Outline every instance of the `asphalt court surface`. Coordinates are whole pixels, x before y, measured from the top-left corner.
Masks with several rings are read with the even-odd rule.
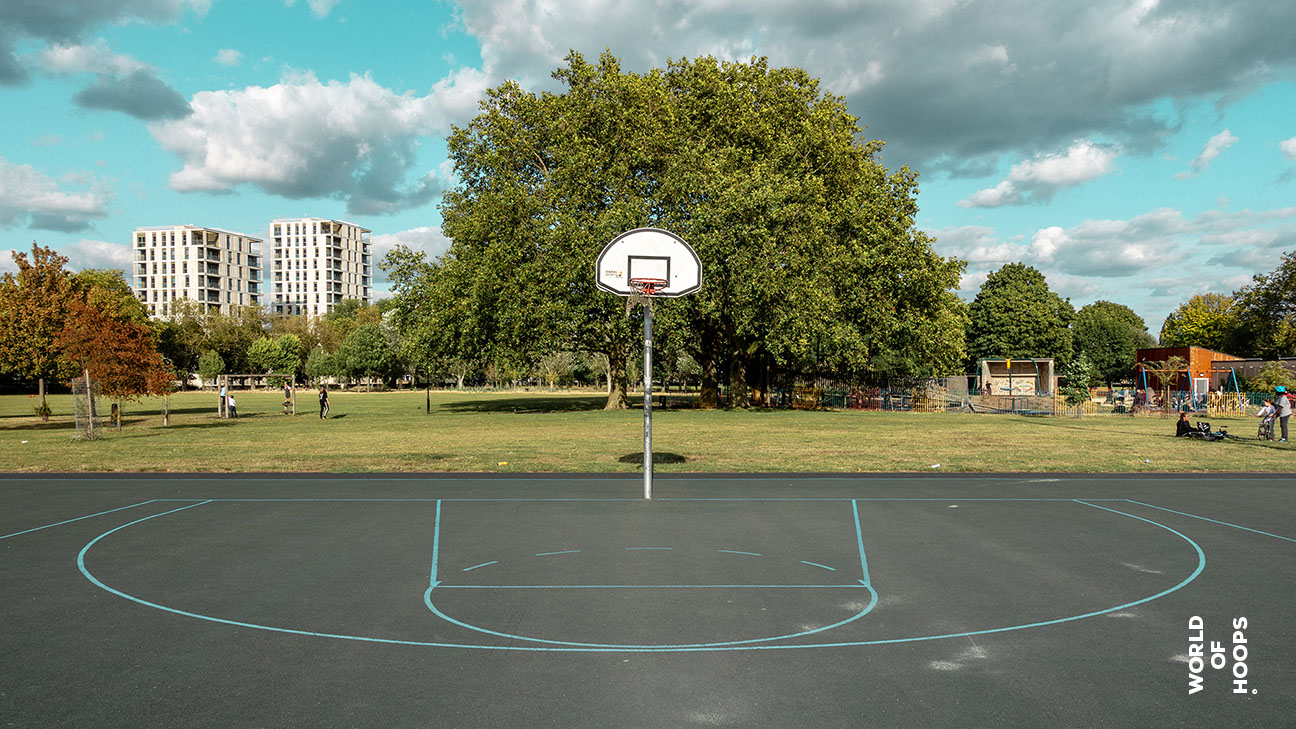
[[[654,502],[643,502],[638,478],[594,476],[494,477],[254,476],[118,477],[6,477],[0,481],[0,616],[0,726],[921,726],[1289,726],[1296,711],[1296,505],[1291,479],[1259,476],[659,477]],[[1195,646],[1205,646],[1200,691],[1189,694]],[[1223,652],[1210,667],[1211,641]]]

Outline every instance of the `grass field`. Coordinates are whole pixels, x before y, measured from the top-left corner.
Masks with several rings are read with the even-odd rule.
[[[238,420],[216,420],[214,393],[181,393],[170,397],[170,426],[161,426],[160,399],[127,404],[123,429],[93,442],[73,440],[70,395],[50,396],[55,417],[43,424],[33,414],[34,396],[0,396],[0,471],[330,471],[637,472],[642,460],[642,412],[601,410],[604,398],[599,394],[432,392],[432,412],[426,415],[424,392],[331,393],[331,419],[319,421],[313,392],[301,390],[297,417],[282,415],[280,392],[239,392]],[[1115,417],[1033,417],[963,414],[920,414],[847,411],[710,411],[657,409],[653,416],[656,471],[778,472],[993,471],[1053,472],[1231,471],[1296,472],[1296,450],[1285,444],[1255,442],[1255,418],[1210,419],[1249,441],[1208,442],[1173,438],[1174,419]]]

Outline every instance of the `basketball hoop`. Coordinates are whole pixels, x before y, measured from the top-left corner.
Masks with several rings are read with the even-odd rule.
[[[628,317],[634,304],[638,303],[647,306],[652,306],[651,297],[669,285],[668,280],[663,278],[645,277],[630,278],[627,282],[633,291],[627,298],[626,307],[626,313]]]
[[[639,228],[619,235],[604,247],[595,261],[595,286],[602,290],[626,298],[626,317],[630,316],[635,304],[642,304],[644,340],[643,379],[644,449],[644,500],[652,499],[652,325],[654,300],[658,298],[672,298],[694,293],[700,289],[702,281],[701,263],[695,251],[680,237],[668,231],[655,228]]]
[[[642,278],[631,278],[628,282],[631,287],[641,296],[653,296],[659,291],[665,288],[669,283],[665,278],[656,278],[644,277]]]

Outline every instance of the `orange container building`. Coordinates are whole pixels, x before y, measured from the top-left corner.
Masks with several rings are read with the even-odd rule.
[[[1162,362],[1172,357],[1178,357],[1186,360],[1187,366],[1173,375],[1164,374],[1172,391],[1187,391],[1190,387],[1190,378],[1210,380],[1210,389],[1227,388],[1231,374],[1226,362],[1245,360],[1245,358],[1194,346],[1181,347],[1163,347],[1136,350],[1136,380],[1139,387],[1143,385],[1143,375],[1140,371],[1146,369],[1147,387],[1160,390],[1165,386],[1162,382],[1163,373],[1156,372]]]

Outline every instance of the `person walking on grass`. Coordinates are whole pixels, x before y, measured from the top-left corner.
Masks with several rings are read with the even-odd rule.
[[[1281,436],[1278,442],[1287,442],[1288,438],[1288,420],[1292,413],[1292,404],[1289,395],[1287,394],[1285,386],[1279,386],[1275,388],[1277,396],[1274,404],[1277,411],[1277,416],[1280,424]]]
[[[329,406],[328,393],[325,385],[321,384],[319,389],[320,419],[326,419],[328,414]]]
[[[227,397],[228,409],[229,418],[237,418],[236,399],[232,393]]]

